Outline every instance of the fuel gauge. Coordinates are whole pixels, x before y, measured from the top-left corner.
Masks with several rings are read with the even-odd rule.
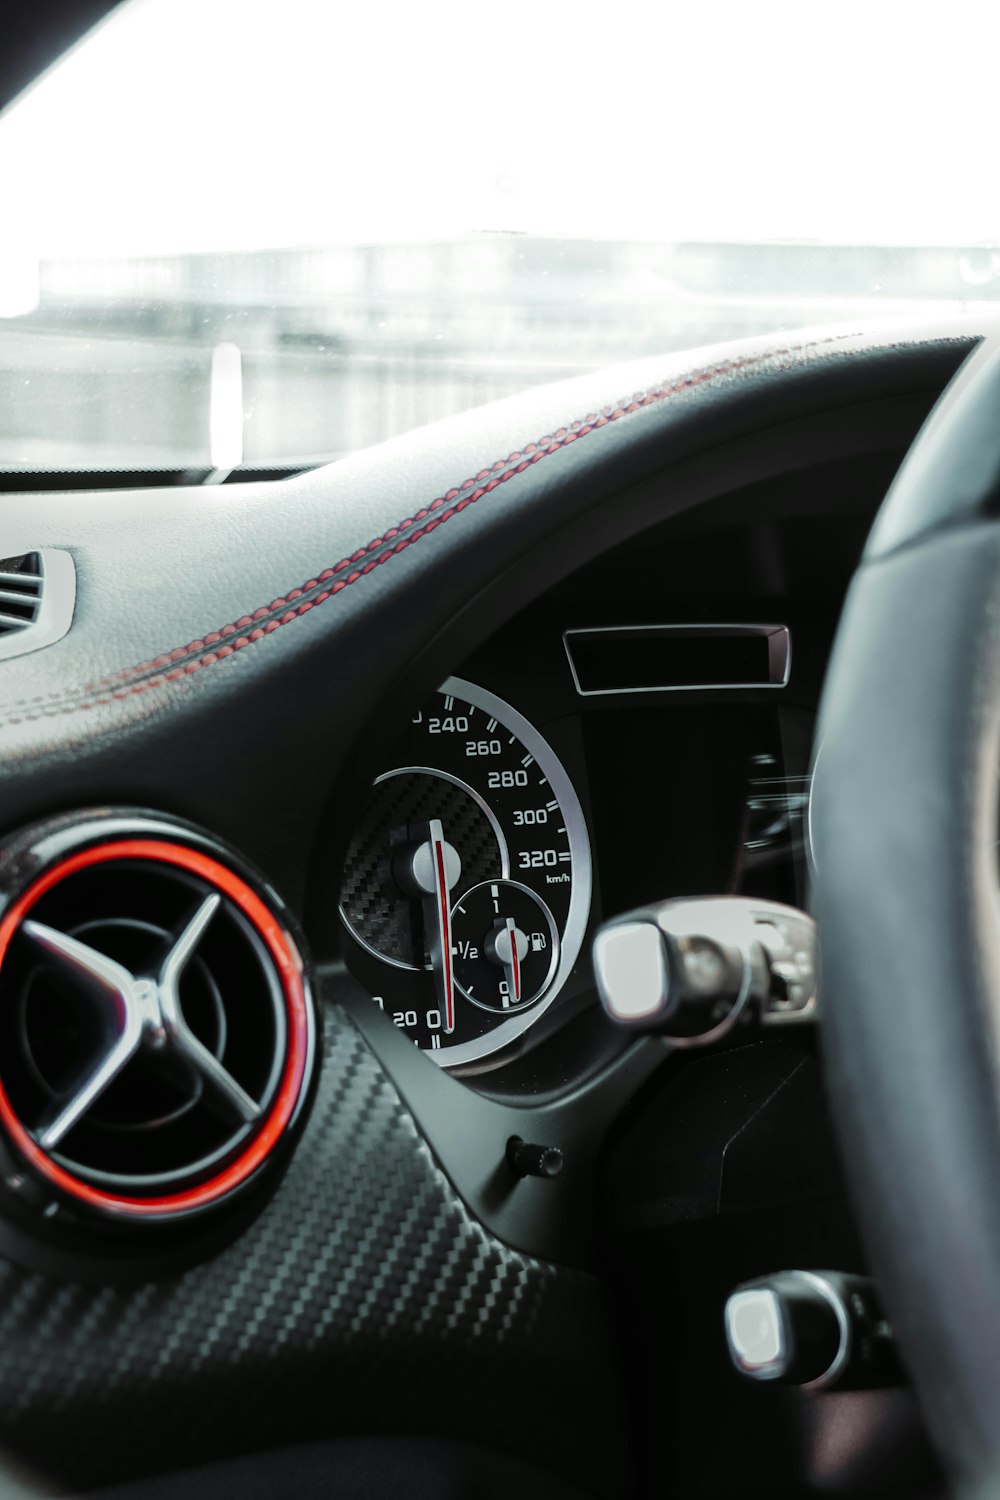
[[[509,880],[485,881],[470,888],[453,907],[451,917],[454,982],[459,992],[476,1005],[496,1013],[525,1008],[539,1000],[548,987],[557,967],[559,941],[557,925],[546,904],[526,886]]]

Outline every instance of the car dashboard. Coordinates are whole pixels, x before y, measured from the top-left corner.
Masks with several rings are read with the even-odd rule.
[[[470,1086],[499,1097],[532,1097],[584,1078],[626,1045],[597,1008],[589,948],[602,919],[674,896],[733,894],[807,905],[809,786],[820,688],[844,592],[897,459],[892,453],[835,461],[733,491],[658,526],[570,576],[494,633],[418,706],[380,714],[376,749],[356,757],[347,793],[334,792],[323,848],[348,840],[342,868],[323,860],[311,886],[309,934],[314,949],[331,967],[341,963],[406,1037]],[[460,860],[447,897],[455,962],[452,1027],[448,1025],[431,951],[439,921],[433,881],[423,892],[400,863],[419,846],[411,832],[436,815]],[[526,937],[516,1000],[511,964],[503,965],[489,934],[508,923]]]
[[[907,1463],[930,1464],[911,1392],[771,1393],[739,1381],[727,1357],[720,1310],[736,1284],[784,1265],[866,1270],[824,1096],[815,1026],[738,1021],[716,1047],[686,1048],[612,1023],[597,997],[591,943],[604,922],[671,897],[734,896],[808,905],[810,776],[823,770],[816,715],[839,614],[871,524],[903,455],[973,341],[959,329],[894,329],[680,357],[532,392],[279,483],[148,491],[10,501],[17,557],[60,547],[74,556],[78,606],[63,640],[3,664],[10,686],[1,735],[0,965],[15,1002],[0,1061],[5,1160],[0,1189],[0,1354],[0,1441],[71,1491],[118,1483],[294,1444],[406,1434],[479,1445],[533,1463],[599,1497],[671,1492],[695,1499],[734,1493],[748,1469],[776,1495],[891,1493]],[[95,974],[134,1029],[135,1085],[50,1108],[75,1064],[77,1001],[91,1016]],[[31,1015],[54,955],[61,964],[53,1041]],[[164,1404],[170,1424],[146,1421],[151,1399]]]

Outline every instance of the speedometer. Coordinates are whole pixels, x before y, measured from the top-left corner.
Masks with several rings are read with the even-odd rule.
[[[509,704],[469,682],[451,678],[411,720],[363,802],[349,846],[342,883],[340,915],[347,937],[348,963],[396,1025],[444,1066],[466,1066],[507,1048],[535,1023],[557,996],[577,960],[587,925],[591,896],[591,851],[579,799],[563,766],[539,732]]]

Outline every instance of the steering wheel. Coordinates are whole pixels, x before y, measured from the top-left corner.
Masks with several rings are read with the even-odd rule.
[[[821,711],[812,813],[816,903],[823,945],[825,1031],[832,1100],[871,1255],[933,1435],[951,1473],[960,1483],[981,1484],[1000,1472],[1000,903],[997,836],[1000,723],[1000,353],[987,342],[969,359],[913,445],[872,532],[842,617]]]

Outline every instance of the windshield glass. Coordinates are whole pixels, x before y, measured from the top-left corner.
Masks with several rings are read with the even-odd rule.
[[[977,3],[953,3],[944,14],[906,3],[701,0],[699,5],[640,4],[623,13],[588,4],[510,0],[494,10],[443,0],[407,7],[322,5],[306,0],[130,0],[0,118],[0,200],[7,209],[0,253],[0,469],[198,471],[311,464],[526,386],[638,356],[817,322],[867,324],[890,315],[1000,299],[1000,226],[993,196],[993,62],[1000,21]]]

